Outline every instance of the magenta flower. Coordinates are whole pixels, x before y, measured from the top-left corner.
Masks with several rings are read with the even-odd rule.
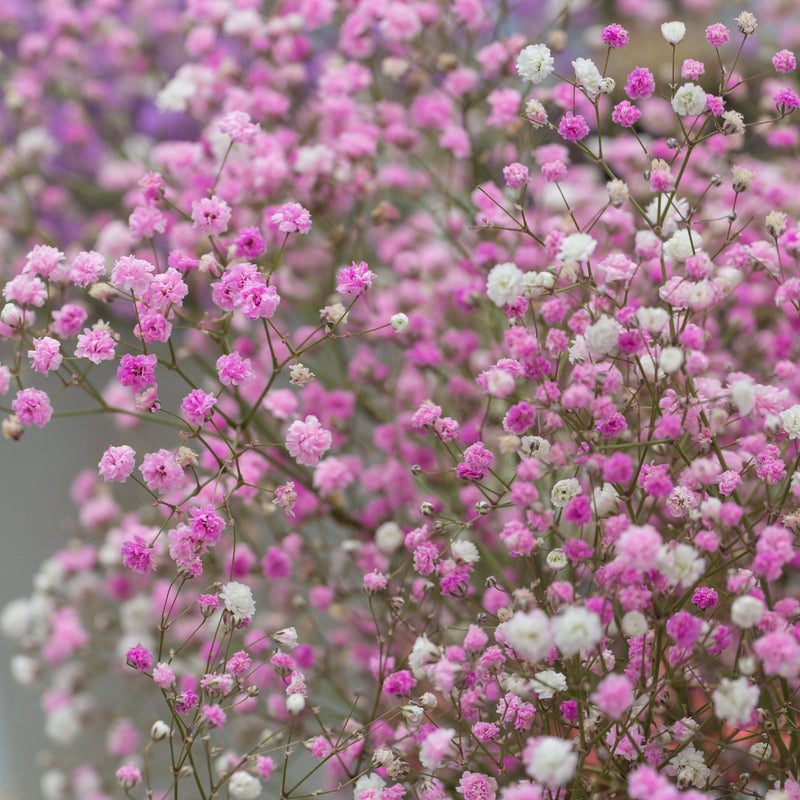
[[[135,572],[142,573],[147,573],[155,569],[155,562],[152,548],[148,546],[142,537],[135,535],[133,541],[125,541],[121,547],[121,555],[123,565]]]
[[[138,671],[143,671],[151,669],[154,663],[153,654],[146,648],[139,643],[135,646],[129,649],[126,654],[126,659],[127,663]]]
[[[199,427],[208,419],[214,406],[217,402],[217,398],[213,394],[207,393],[200,389],[196,389],[189,393],[181,402],[181,412],[185,420],[193,427]]]
[[[558,127],[558,131],[561,136],[568,141],[575,142],[580,141],[588,135],[589,131],[588,125],[582,115],[573,115],[572,112],[567,112],[560,121]]]
[[[616,23],[612,23],[601,30],[600,38],[603,43],[613,48],[618,48],[627,45],[629,41],[629,32],[623,27]]]
[[[124,354],[121,359],[117,372],[117,381],[120,385],[133,388],[136,392],[155,382],[155,367],[157,363],[157,356],[152,354],[148,355],[136,355]]]
[[[372,286],[372,281],[375,275],[369,268],[366,262],[362,261],[357,264],[353,261],[351,266],[341,268],[337,275],[337,285],[336,289],[338,292],[358,296],[362,295],[366,290]]]

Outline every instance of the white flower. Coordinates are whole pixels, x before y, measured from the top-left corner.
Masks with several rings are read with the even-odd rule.
[[[766,742],[755,742],[749,749],[749,755],[756,760],[768,760],[772,755],[772,747]]]
[[[573,778],[578,761],[578,757],[574,750],[571,742],[555,737],[543,736],[530,740],[523,753],[523,761],[526,771],[536,782],[551,788],[563,786]]]
[[[492,302],[499,307],[515,302],[520,293],[523,280],[523,272],[514,264],[510,262],[494,265],[487,278],[487,295]]]
[[[376,773],[363,774],[356,782],[354,788],[354,800],[358,800],[362,792],[370,792],[367,797],[380,797],[382,791],[386,785],[385,781]]]
[[[595,355],[602,356],[616,350],[619,336],[624,330],[623,326],[615,319],[607,315],[602,315],[599,320],[588,327],[584,332],[584,338],[589,351]]]
[[[707,100],[705,91],[699,86],[690,82],[678,88],[671,102],[673,110],[680,116],[695,116],[701,114],[706,110]]]
[[[693,744],[689,744],[674,757],[670,761],[667,767],[664,771],[668,774],[675,775],[679,786],[693,785],[699,788],[705,785],[711,772],[705,764],[702,753],[696,750]]]
[[[553,646],[553,640],[549,619],[545,613],[537,608],[529,612],[516,612],[508,622],[503,625],[503,630],[507,643],[524,659],[534,663],[542,660],[548,655]]]
[[[528,299],[537,298],[545,291],[551,289],[555,283],[555,276],[551,273],[546,271],[539,273],[532,271],[524,272],[520,290],[520,295]]]
[[[684,23],[679,21],[665,22],[661,26],[661,32],[663,37],[667,43],[674,46],[682,41],[686,33],[686,27]]]
[[[450,547],[453,558],[458,562],[467,563],[477,563],[480,559],[480,554],[475,544],[468,540],[460,539],[453,542]]]
[[[547,566],[554,571],[559,571],[568,565],[568,559],[561,548],[556,548],[547,553],[546,560]]]
[[[535,84],[541,83],[554,69],[554,62],[548,47],[542,44],[528,45],[522,50],[517,58],[516,67],[518,74],[523,78]]]
[[[746,35],[750,35],[754,33],[758,26],[757,20],[754,14],[750,12],[744,11],[736,18],[738,30]]]
[[[669,259],[673,261],[683,262],[702,248],[702,239],[700,235],[694,231],[684,228],[677,231],[664,243],[663,248],[665,256]]]
[[[608,482],[604,482],[602,487],[597,487],[593,490],[592,497],[592,504],[598,517],[605,517],[610,515],[616,510],[618,502],[619,494],[613,485]]]
[[[395,332],[399,333],[405,331],[408,327],[409,323],[409,319],[407,315],[403,313],[396,313],[390,319],[391,325]]]
[[[736,381],[736,382],[730,386],[730,398],[732,403],[737,409],[742,416],[748,416],[753,409],[755,397],[753,381],[750,378],[746,377]],[[795,407],[800,411],[800,406]]]
[[[574,262],[585,261],[589,259],[596,248],[597,242],[592,236],[582,233],[576,233],[566,236],[563,240],[558,254],[558,258],[566,262]]]
[[[759,696],[758,686],[752,685],[744,676],[734,680],[725,678],[721,680],[718,689],[713,693],[714,712],[717,717],[732,726],[737,726],[741,724],[746,724],[756,706]]]
[[[572,62],[576,77],[576,82],[586,90],[587,95],[590,99],[594,99],[602,90],[603,77],[592,60],[584,58],[579,58]]]
[[[582,489],[578,480],[574,478],[559,480],[553,487],[551,493],[551,501],[555,507],[564,508],[570,500],[582,493]]]
[[[258,779],[246,772],[238,771],[228,780],[228,790],[231,796],[237,800],[253,800],[261,794],[262,784]]]
[[[238,623],[243,620],[252,618],[255,613],[255,604],[251,589],[247,585],[233,581],[224,585],[222,590],[219,595],[220,599],[224,602],[225,607],[233,616],[235,622]]]
[[[735,599],[731,606],[731,621],[740,628],[746,629],[754,626],[761,620],[765,613],[765,607],[761,600],[751,595],[743,595]]]
[[[60,706],[47,714],[45,720],[45,733],[50,740],[62,745],[68,745],[75,741],[81,731],[81,724],[78,712],[74,705],[68,703]]]
[[[800,437],[800,405],[797,404],[779,413],[782,421],[782,426],[785,432],[788,433],[790,439],[795,439]]]
[[[375,533],[375,542],[378,549],[382,552],[388,554],[393,553],[402,546],[404,539],[403,531],[397,523],[390,521],[382,524],[378,527]]]
[[[667,374],[671,374],[677,371],[682,366],[684,359],[683,353],[681,349],[677,347],[666,347],[661,352],[659,358],[659,367]]]
[[[550,699],[558,692],[566,691],[567,687],[567,681],[564,674],[551,670],[545,670],[536,673],[531,681],[531,688],[538,696],[540,700]]]
[[[5,635],[12,638],[20,638],[29,631],[31,620],[31,604],[29,600],[21,598],[10,602],[5,606],[0,614],[0,630]]]
[[[666,309],[658,307],[642,307],[637,310],[636,315],[639,325],[651,333],[659,333],[667,324],[669,320],[669,313]]]
[[[555,646],[567,657],[578,654],[581,650],[590,650],[599,643],[602,637],[602,623],[599,615],[582,607],[570,607],[565,609],[552,620],[552,624]]]
[[[675,547],[670,542],[660,548],[655,567],[667,577],[671,585],[690,586],[699,578],[705,568],[703,559],[694,548],[686,544],[679,544]]]
[[[441,656],[441,648],[434,644],[423,634],[416,639],[408,659],[408,663],[414,677],[419,678],[423,677],[424,673],[423,668],[426,666],[439,660]]]
[[[629,638],[643,636],[649,629],[649,625],[644,614],[634,610],[626,613],[622,619],[621,628],[624,635]]]
[[[287,696],[285,703],[287,711],[293,716],[301,712],[305,708],[306,702],[305,696],[300,693],[292,693]]]

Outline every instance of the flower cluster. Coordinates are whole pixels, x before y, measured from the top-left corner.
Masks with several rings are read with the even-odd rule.
[[[22,36],[10,60],[9,100],[25,123],[13,147],[31,215],[10,226],[0,323],[0,404],[7,452],[61,424],[66,393],[119,427],[72,483],[81,532],[40,568],[32,595],[5,606],[0,624],[20,645],[11,667],[20,682],[41,689],[46,734],[62,751],[41,781],[46,800],[129,798],[300,797],[327,792],[360,800],[536,800],[608,796],[697,800],[736,796],[800,797],[793,754],[800,752],[800,598],[798,591],[800,508],[800,220],[796,63],[790,42],[770,48],[757,16],[743,11],[732,26],[710,20],[698,45],[682,20],[652,19],[654,33],[576,12],[596,38],[580,56],[560,29],[541,42],[524,14],[488,0],[246,3],[149,4],[49,5],[46,23],[10,8]],[[93,56],[75,35],[114,40]],[[83,100],[63,103],[69,81],[85,86]],[[137,120],[121,138],[118,119]]]

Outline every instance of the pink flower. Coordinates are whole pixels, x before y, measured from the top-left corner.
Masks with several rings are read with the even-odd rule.
[[[715,23],[707,27],[705,33],[707,41],[716,48],[720,47],[727,43],[729,39],[729,30],[721,23]]]
[[[410,694],[411,690],[416,686],[417,682],[412,676],[410,670],[400,670],[400,671],[388,674],[384,681],[383,688],[388,694],[404,696]]]
[[[95,364],[114,359],[116,340],[113,333],[106,323],[100,322],[94,325],[92,329],[85,328],[83,334],[78,336],[75,352],[76,357],[84,357]]]
[[[18,390],[15,400],[12,403],[12,409],[16,414],[20,424],[27,427],[33,425],[42,427],[50,421],[52,414],[52,408],[47,394],[43,391],[33,388]]]
[[[136,392],[155,382],[155,367],[157,363],[157,356],[152,354],[148,355],[136,355],[124,354],[121,359],[117,372],[117,382],[123,386],[132,387]]]
[[[127,255],[117,260],[111,274],[110,283],[118,289],[139,295],[147,289],[155,271],[155,266],[150,262],[131,255]]]
[[[135,452],[133,448],[127,445],[120,446],[109,446],[103,455],[98,465],[98,469],[100,474],[106,482],[123,482],[132,474],[135,464]]]
[[[784,49],[775,54],[772,59],[773,65],[777,72],[788,73],[792,71],[796,68],[796,60],[794,54],[790,51]]]
[[[220,235],[226,231],[232,214],[230,206],[215,195],[210,198],[203,198],[192,202],[191,213],[194,228],[199,230],[203,234],[211,236]]]
[[[765,634],[752,645],[757,656],[761,659],[764,672],[766,676],[777,675],[786,678],[794,679],[800,671],[800,646],[790,634],[780,631]]]
[[[181,307],[184,299],[188,293],[188,287],[181,277],[181,273],[173,267],[169,267],[166,272],[156,275],[150,283],[147,292],[147,299],[151,308],[158,311],[165,311],[170,305]]]
[[[655,91],[655,80],[653,75],[648,68],[637,67],[627,76],[627,82],[625,86],[625,91],[629,98],[634,99],[643,99],[648,97]]]
[[[177,463],[174,452],[166,449],[160,449],[156,452],[149,453],[144,456],[143,461],[139,469],[148,488],[152,491],[157,491],[161,493],[167,492],[178,487],[182,482],[184,475],[182,467]]]
[[[336,289],[338,292],[358,296],[362,295],[366,290],[372,286],[372,281],[375,276],[375,274],[369,270],[367,263],[363,261],[357,264],[353,261],[351,266],[341,268],[336,276],[338,281]]]
[[[465,771],[462,775],[456,790],[464,796],[464,800],[492,800],[496,797],[497,783],[496,779],[481,773]]]
[[[494,458],[493,454],[487,450],[482,442],[478,442],[468,447],[464,452],[464,461],[457,465],[457,473],[458,477],[467,480],[480,480],[485,476]]]
[[[46,278],[57,279],[61,276],[61,264],[65,256],[65,254],[54,247],[43,245],[37,245],[26,256],[27,260],[22,270],[26,274],[39,275]]]
[[[582,115],[575,115],[571,112],[567,112],[560,121],[558,127],[558,131],[562,138],[572,142],[576,142],[581,140],[587,136],[589,132],[589,127]]]
[[[627,29],[616,23],[612,23],[601,30],[600,38],[603,43],[613,48],[618,48],[627,45],[629,41],[629,35]]]
[[[48,336],[40,338],[33,338],[34,349],[28,351],[28,356],[31,360],[31,366],[33,370],[46,376],[50,370],[58,369],[64,359],[60,351],[60,341]]]
[[[155,569],[155,562],[152,548],[148,546],[142,537],[135,535],[133,541],[127,541],[122,544],[121,549],[122,562],[124,566],[138,573],[147,573]]]
[[[152,676],[155,683],[161,688],[168,689],[175,685],[175,675],[173,670],[167,663],[159,662],[153,670]]]
[[[226,715],[220,705],[216,704],[202,706],[201,712],[204,719],[209,725],[215,728],[222,728],[226,720]]]
[[[227,386],[231,385],[235,386],[248,383],[255,379],[255,373],[250,360],[243,357],[237,352],[221,356],[216,362],[216,366],[221,383]]]
[[[624,713],[633,704],[634,698],[633,688],[630,682],[624,675],[610,674],[601,681],[592,697],[593,701],[602,712],[613,719],[619,719]]]
[[[72,338],[78,334],[87,317],[87,313],[81,306],[71,303],[65,303],[61,308],[53,311],[53,321],[51,325],[51,331],[63,339]]]
[[[143,671],[151,669],[153,665],[153,655],[149,650],[140,644],[129,649],[126,654],[126,660],[128,664],[139,671]]]
[[[285,233],[297,233],[306,234],[310,231],[311,225],[311,217],[310,212],[298,203],[291,202],[285,204],[276,212],[271,217],[271,222],[278,226],[279,230]]]
[[[257,258],[266,252],[266,244],[258,228],[256,227],[246,227],[239,230],[235,243],[235,254],[237,258]]]
[[[127,791],[140,783],[142,779],[141,770],[137,767],[131,764],[125,764],[116,771],[115,775],[121,787]]]
[[[528,168],[524,165],[518,162],[507,165],[503,169],[503,175],[507,185],[511,188],[515,189],[520,188],[528,182],[529,178]]]
[[[217,124],[218,129],[229,137],[233,143],[244,144],[252,144],[256,138],[261,129],[259,124],[251,122],[251,116],[243,111],[232,111],[225,115]]]
[[[184,418],[192,427],[198,427],[202,425],[209,416],[214,406],[217,402],[217,398],[213,394],[207,393],[200,389],[196,389],[189,393],[181,402],[181,411]]]
[[[286,438],[286,446],[291,456],[295,458],[298,464],[309,466],[315,466],[319,461],[321,457],[330,447],[332,443],[332,434],[323,428],[317,417],[313,415],[307,415],[304,421],[297,420],[288,427]]]
[[[780,114],[789,113],[800,105],[800,96],[790,89],[786,88],[774,95],[773,100]]]

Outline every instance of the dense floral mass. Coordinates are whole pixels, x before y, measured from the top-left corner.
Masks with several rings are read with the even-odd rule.
[[[657,3],[618,2],[613,21],[578,3],[563,11],[479,0],[286,0],[282,2],[68,2],[8,3],[0,32],[6,90],[0,379],[3,459],[63,423],[65,394],[118,427],[72,482],[81,534],[40,567],[31,596],[6,605],[0,625],[19,645],[11,667],[18,681],[38,690],[52,752],[40,781],[45,800],[352,797],[356,800],[464,800],[800,798],[800,550],[800,212],[796,58],[779,9],[727,18],[727,6],[694,1],[691,25]]]

